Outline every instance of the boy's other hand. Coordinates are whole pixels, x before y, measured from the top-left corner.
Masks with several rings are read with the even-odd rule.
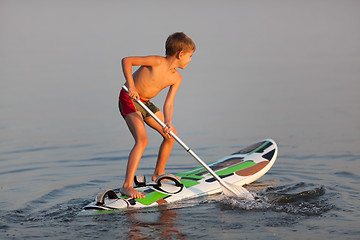
[[[163,127],[163,131],[166,135],[167,134],[168,137],[171,138],[170,132],[173,131],[174,127],[171,125],[173,124],[167,123],[165,127]]]

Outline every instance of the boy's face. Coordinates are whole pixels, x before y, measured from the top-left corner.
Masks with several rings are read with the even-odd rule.
[[[180,66],[181,69],[185,69],[188,63],[191,62],[191,58],[194,52],[195,51],[185,52],[181,51],[179,54]]]

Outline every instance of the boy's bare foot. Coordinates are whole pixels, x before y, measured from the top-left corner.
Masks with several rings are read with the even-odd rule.
[[[156,173],[154,173],[152,177],[152,181],[155,182],[158,177],[165,174],[165,173],[160,174]]]
[[[128,196],[132,198],[146,198],[144,197],[146,196],[141,193],[137,191],[132,187],[123,187],[120,189],[120,193],[123,195]]]
[[[169,175],[167,176],[172,177],[178,179],[180,183],[181,177],[175,176],[177,175],[169,174],[164,174],[158,175],[154,174],[153,177],[153,181],[155,182],[160,176]],[[171,181],[171,180],[164,178],[166,179],[162,179],[160,180],[161,182],[166,181]]]

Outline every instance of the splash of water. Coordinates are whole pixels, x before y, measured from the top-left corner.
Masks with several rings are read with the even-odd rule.
[[[270,187],[263,190],[257,193],[253,193],[255,199],[254,201],[239,199],[229,198],[223,195],[220,196],[215,202],[226,208],[250,211],[268,211],[283,212],[293,214],[307,215],[309,216],[320,215],[332,209],[334,206],[328,203],[328,199],[326,195],[326,190],[324,186],[313,187],[303,183],[293,185],[281,186],[276,188]],[[302,191],[297,191],[306,187],[311,187],[313,188]]]

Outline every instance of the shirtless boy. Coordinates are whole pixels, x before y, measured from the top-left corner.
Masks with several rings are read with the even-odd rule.
[[[180,74],[175,68],[185,69],[191,58],[195,50],[195,45],[191,39],[181,32],[177,32],[169,36],[166,42],[166,56],[126,57],[122,59],[122,68],[126,81],[125,85],[129,91],[128,95],[124,90],[120,90],[119,107],[121,114],[124,118],[129,129],[136,143],[130,152],[127,167],[125,181],[120,191],[121,194],[135,198],[144,198],[144,195],[134,189],[133,184],[134,176],[143,153],[148,143],[144,122],[163,136],[163,140],[161,144],[155,169],[152,178],[153,182],[159,176],[165,173],[165,166],[171,152],[175,140],[169,135],[170,131],[177,133],[172,124],[173,104],[176,93],[180,86],[182,78]],[[153,98],[162,90],[167,87],[169,88],[163,107],[163,113],[153,104],[149,100]],[[159,124],[138,105],[134,99],[139,99],[153,111],[157,117],[165,123],[166,127],[162,128]],[[132,66],[141,66],[133,74],[132,71]]]

